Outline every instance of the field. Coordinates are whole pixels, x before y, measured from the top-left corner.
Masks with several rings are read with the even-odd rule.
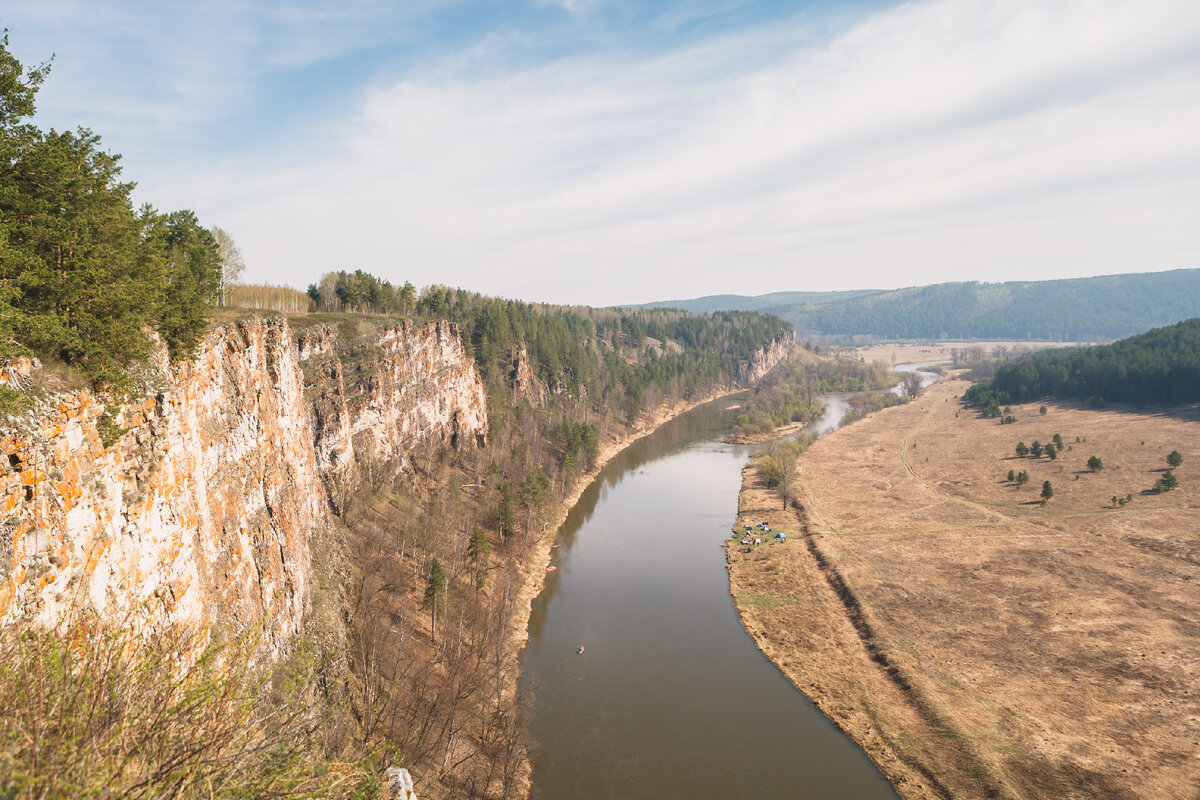
[[[956,400],[969,384],[951,380],[934,386],[913,404],[888,409],[818,441],[799,460],[795,484],[802,510],[783,512],[748,468],[741,501],[742,516],[794,527],[797,535],[785,545],[728,548],[732,590],[746,626],[767,655],[834,720],[864,746],[905,797],[1200,798],[1200,460],[1200,416],[1194,408],[1151,411],[1089,410],[1052,404],[1013,406],[1014,425],[980,418]],[[1049,441],[1059,433],[1066,447],[1056,460],[1015,456],[1016,442]],[[1174,449],[1184,454],[1177,489],[1157,495],[1148,491],[1166,467],[1164,456]],[[1009,470],[1029,472],[1030,480],[1021,488],[1006,479]],[[1043,482],[1052,483],[1053,497],[1040,504]],[[1087,469],[1092,455],[1103,460],[1102,470]]]
[[[949,361],[952,357],[952,350],[965,350],[969,348],[981,348],[990,354],[996,347],[1001,347],[1008,351],[1031,351],[1049,348],[1075,346],[1080,343],[1010,341],[977,341],[973,342],[951,341],[935,341],[933,342],[884,342],[862,347],[844,349],[846,354],[861,358],[867,361],[881,361],[891,364],[918,363],[933,361]]]

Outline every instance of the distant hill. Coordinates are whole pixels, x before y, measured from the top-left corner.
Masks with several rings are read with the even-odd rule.
[[[721,310],[770,311],[794,325],[800,338],[998,339],[1072,341],[1116,339],[1200,315],[1200,268],[1161,272],[1114,275],[1078,279],[993,283],[968,282],[936,284],[888,291],[864,290],[853,292],[778,292],[754,297],[723,295],[650,304],[701,312]]]
[[[748,296],[731,294],[715,295],[686,300],[659,301],[631,307],[679,309],[695,313],[710,313],[716,311],[776,311],[787,307],[811,304],[819,304],[851,299],[882,293],[886,290],[875,290],[865,289],[822,292],[777,292],[754,296]]]
[[[998,416],[1003,405],[1046,396],[1068,397],[1130,403],[1200,403],[1200,319],[1191,319],[1106,345],[1084,348],[1062,348],[1044,351],[1000,368],[992,381],[973,385],[965,394],[965,399],[984,410],[985,415]]]

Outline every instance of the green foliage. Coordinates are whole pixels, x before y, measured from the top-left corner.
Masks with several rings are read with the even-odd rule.
[[[1045,455],[1052,460],[1056,460],[1058,455],[1058,451],[1056,447],[1052,443],[1045,445],[1044,450]]]
[[[774,489],[781,485],[783,478],[783,471],[778,461],[773,457],[769,455],[763,455],[757,461],[757,470],[767,489]]]
[[[540,466],[530,465],[526,469],[520,488],[520,503],[522,508],[535,510],[541,508],[547,502],[550,485],[549,479],[545,472]]]
[[[165,267],[166,283],[155,321],[167,344],[172,358],[186,358],[192,355],[196,344],[207,325],[208,305],[216,302],[221,284],[222,266],[216,240],[209,231],[200,226],[192,211],[179,211],[166,215],[159,215],[149,209],[143,209],[143,220],[147,245],[160,256]]]
[[[446,588],[446,576],[440,561],[434,556],[423,597],[422,607],[433,608],[444,601]]]
[[[389,282],[358,269],[352,273],[344,271],[331,272],[323,275],[319,283],[310,285],[307,292],[318,311],[339,312],[346,311],[383,314],[387,313],[410,314],[414,312],[416,303],[416,291],[414,286],[407,282],[401,287],[394,286]]]
[[[599,452],[599,437],[595,426],[589,423],[578,423],[569,419],[566,419],[550,430],[548,438],[559,452],[559,464],[562,469],[569,473],[582,466],[585,471],[593,468]]]
[[[500,498],[498,510],[498,519],[499,531],[502,538],[506,539],[516,533],[516,524],[515,509],[510,485],[505,483],[500,486]]]
[[[1161,475],[1155,482],[1150,490],[1157,494],[1166,492],[1177,487],[1178,483],[1178,479],[1172,470],[1168,470]]]
[[[1092,455],[1087,461],[1087,467],[1093,471],[1098,471],[1103,469],[1103,462],[1098,456]]]
[[[897,381],[884,364],[876,362],[868,364],[852,359],[816,361],[794,360],[773,370],[758,383],[744,404],[744,411],[736,418],[733,432],[735,436],[750,436],[767,433],[795,422],[807,422],[821,412],[819,394],[828,392],[861,391],[889,387]]]
[[[479,525],[475,525],[468,545],[468,557],[475,570],[475,585],[478,590],[484,588],[489,567],[490,545],[486,532]]]
[[[1022,441],[1016,445],[1015,450],[1017,456],[1023,458],[1029,454],[1030,450],[1028,446]]]
[[[1016,476],[1016,482],[1018,485],[1018,487],[1022,486],[1028,482],[1030,478],[1028,472],[1022,469]]]
[[[1174,450],[1166,456],[1166,463],[1173,468],[1177,468],[1182,464],[1183,458],[1182,454],[1178,450]]]
[[[126,430],[117,424],[112,414],[107,410],[97,419],[96,428],[103,444],[107,448],[113,446],[120,437]]]
[[[1108,345],[1085,348],[1042,351],[1021,361],[1001,367],[992,381],[973,385],[964,395],[965,400],[982,410],[997,403],[1020,402],[1042,396],[1056,396],[1086,399],[1101,408],[1106,401],[1134,403],[1191,403],[1200,401],[1200,317],[1155,330]]]
[[[149,354],[149,343],[142,330],[145,325],[160,325],[173,355],[186,354],[203,328],[219,267],[211,262],[216,244],[188,211],[161,217],[148,208],[135,214],[129,198],[134,184],[120,180],[120,157],[102,149],[97,135],[83,127],[74,132],[42,131],[24,120],[34,113],[34,97],[49,68],[45,64],[22,77],[23,69],[8,51],[6,33],[0,45],[0,214],[0,340],[14,340],[44,356],[63,360],[96,384],[122,384],[126,367]]]
[[[24,413],[32,408],[34,402],[24,393],[5,385],[0,385],[0,415],[18,415]]]
[[[1039,407],[1039,414],[1043,416],[1047,414],[1047,406],[1043,405]]]
[[[1042,484],[1041,496],[1044,500],[1048,500],[1053,497],[1054,491],[1051,482],[1047,480]]]
[[[1007,474],[1007,481],[1011,483],[1015,481],[1015,471],[1010,469]]]
[[[1030,453],[1033,458],[1040,458],[1043,454],[1043,445],[1039,441],[1035,440],[1030,447]]]

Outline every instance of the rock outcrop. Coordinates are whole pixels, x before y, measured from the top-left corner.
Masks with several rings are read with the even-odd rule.
[[[214,330],[203,339],[196,360],[171,366],[159,355],[160,392],[117,407],[86,391],[42,402],[29,423],[0,430],[0,622],[18,618],[51,622],[71,603],[86,598],[98,612],[112,619],[145,604],[147,612],[200,623],[223,622],[236,630],[258,619],[268,619],[267,645],[277,650],[304,620],[311,570],[309,542],[314,533],[332,523],[325,491],[332,483],[354,483],[354,465],[365,451],[392,463],[423,441],[443,446],[472,446],[486,435],[487,411],[483,387],[451,323],[401,323],[367,341],[364,359],[340,350],[335,328],[312,328],[295,340],[285,319],[255,317]]]
[[[767,345],[755,353],[750,362],[741,365],[738,377],[742,384],[747,386],[755,384],[775,366],[787,357],[796,343],[795,331],[789,330],[777,334]]]

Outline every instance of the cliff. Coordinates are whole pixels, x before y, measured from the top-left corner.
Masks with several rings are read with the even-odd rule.
[[[738,371],[738,376],[741,383],[746,386],[751,386],[756,383],[787,356],[795,346],[796,340],[794,331],[788,330],[778,334],[760,350],[755,353],[750,362],[742,364]]]
[[[258,618],[269,619],[268,645],[276,651],[301,624],[308,604],[312,535],[333,524],[325,497],[335,487],[353,486],[358,477],[352,467],[366,456],[393,463],[424,442],[445,446],[472,446],[486,435],[487,411],[483,387],[452,323],[407,323],[346,337],[332,324],[307,329],[297,339],[284,319],[253,317],[211,331],[193,361],[172,365],[160,354],[153,379],[161,391],[118,405],[85,391],[45,398],[26,421],[0,429],[0,511],[0,622],[21,618],[50,622],[74,600],[86,597],[97,611],[112,619],[141,604],[182,621],[227,624],[238,630]]]

